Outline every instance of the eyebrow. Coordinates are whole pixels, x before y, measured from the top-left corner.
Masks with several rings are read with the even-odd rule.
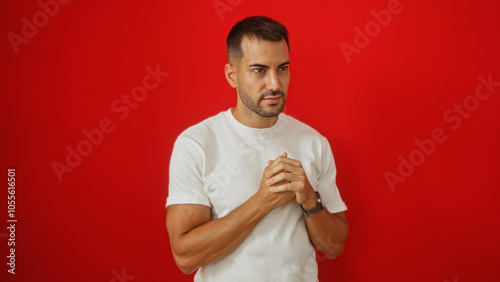
[[[251,67],[256,67],[269,68],[269,66],[257,63],[255,63],[248,66]],[[280,67],[291,63],[289,61],[285,61],[287,62],[282,63],[277,67]]]

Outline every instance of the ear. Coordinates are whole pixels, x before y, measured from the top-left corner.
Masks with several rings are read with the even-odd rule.
[[[238,87],[237,86],[236,77],[236,70],[235,66],[229,63],[226,63],[225,66],[225,76],[229,84],[234,88]]]

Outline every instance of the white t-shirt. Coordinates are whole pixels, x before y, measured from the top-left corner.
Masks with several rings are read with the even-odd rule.
[[[199,204],[209,206],[212,211],[212,219],[224,217],[245,202],[258,191],[264,169],[267,165],[268,160],[273,160],[285,152],[291,158],[301,161],[308,179],[313,188],[320,192],[322,200],[327,210],[331,213],[341,212],[347,209],[342,200],[335,182],[336,170],[332,152],[327,139],[307,125],[281,112],[275,125],[269,128],[250,128],[238,122],[229,109],[185,130],[176,140],[171,158],[169,174],[169,193],[166,206],[177,204]],[[309,239],[304,217],[300,206],[293,200],[288,204],[275,209],[264,217],[241,244],[226,257],[199,269],[195,276],[195,281],[259,281],[317,281],[318,274],[314,248]]]

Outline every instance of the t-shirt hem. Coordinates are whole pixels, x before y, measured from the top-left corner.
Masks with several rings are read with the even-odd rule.
[[[339,203],[329,204],[325,205],[326,209],[331,213],[336,213],[341,212],[347,210],[347,208],[344,202]]]
[[[168,207],[169,205],[182,204],[199,204],[211,207],[209,200],[207,198],[198,196],[177,196],[173,197],[168,197],[167,200],[165,207]]]

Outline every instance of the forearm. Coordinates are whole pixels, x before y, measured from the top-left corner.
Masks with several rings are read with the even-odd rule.
[[[179,236],[176,246],[173,250],[174,256],[179,267],[183,272],[187,274],[191,273],[198,268],[206,265],[226,256],[240,245],[262,218],[267,214],[268,210],[262,207],[255,195],[242,205],[226,216],[218,219],[209,221]]]
[[[308,180],[303,167],[300,161],[288,158],[286,152],[271,163],[269,167],[269,173],[267,173],[268,180],[266,182],[269,186],[270,191],[274,193],[292,192],[296,194],[296,202],[307,210],[313,209],[317,204],[317,200],[315,191]],[[311,241],[316,248],[327,255],[328,258],[333,259],[337,257],[342,252],[345,240],[348,233],[348,227],[344,213],[330,214],[326,208],[319,212],[311,215],[306,218],[306,222],[309,235]]]
[[[322,252],[330,259],[334,259],[342,253],[344,247],[344,243],[348,234],[348,225],[345,220],[333,214],[329,213],[325,207],[322,211],[307,217],[306,223],[310,239],[315,248]]]

